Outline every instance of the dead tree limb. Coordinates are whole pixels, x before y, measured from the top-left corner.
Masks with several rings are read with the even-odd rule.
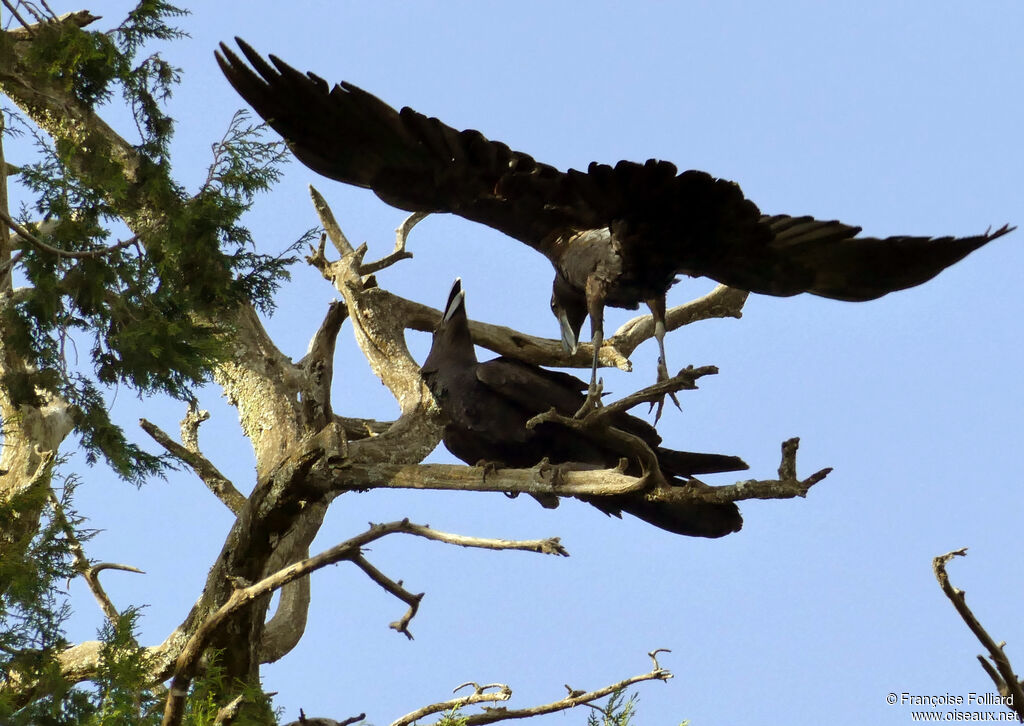
[[[542,541],[517,541],[470,537],[441,532],[403,520],[384,524],[373,525],[366,531],[314,556],[292,564],[253,584],[236,582],[227,601],[201,623],[187,640],[176,661],[162,721],[163,726],[178,726],[184,714],[185,699],[203,653],[229,618],[258,599],[323,567],[345,560],[352,560],[361,556],[362,548],[374,541],[391,534],[403,533],[468,547],[521,550],[549,554],[566,554],[556,538]]]
[[[946,566],[953,558],[966,556],[966,547],[933,558],[933,570],[940,587],[964,622],[987,651],[991,664],[981,655],[977,656],[980,663],[995,685],[1006,706],[1014,711],[1020,721],[1024,722],[1024,691],[1021,680],[1017,677],[1005,652],[1005,642],[996,643],[966,604],[966,592],[952,585],[946,571]]]
[[[650,672],[628,678],[595,690],[584,692],[569,688],[569,696],[546,704],[520,709],[509,709],[502,707],[483,707],[483,713],[467,715],[460,713],[460,720],[468,726],[474,726],[512,719],[519,719],[567,710],[582,705],[586,705],[636,683],[654,680],[667,681],[673,677],[669,671],[660,667],[653,655],[654,667]],[[394,721],[390,726],[407,726],[430,714],[448,712],[478,703],[506,701],[512,697],[512,690],[506,684],[490,684],[485,686],[469,683],[459,687],[472,684],[474,692],[470,695],[448,700],[422,707]]]
[[[189,466],[195,473],[228,509],[237,515],[245,504],[246,499],[228,478],[223,475],[208,459],[200,453],[174,441],[169,435],[154,424],[145,419],[139,419],[139,426],[174,457]]]

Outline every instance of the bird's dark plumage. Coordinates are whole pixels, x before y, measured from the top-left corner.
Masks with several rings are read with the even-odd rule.
[[[587,384],[571,375],[546,369],[504,356],[482,363],[477,361],[469,329],[460,282],[456,281],[421,372],[449,420],[444,433],[444,445],[457,457],[470,464],[485,461],[507,467],[522,468],[534,466],[546,457],[552,464],[576,462],[612,469],[626,453],[613,448],[605,437],[593,436],[549,421],[529,430],[525,424],[530,418],[553,408],[570,417],[582,405]],[[669,531],[690,536],[717,537],[739,530],[743,522],[736,504],[671,504],[649,501],[639,494],[589,499],[590,503],[611,515],[627,512]],[[663,474],[673,484],[684,486],[691,475],[747,469],[747,465],[736,456],[675,451],[660,446],[661,439],[652,425],[623,412],[612,419],[612,426],[641,438],[655,451]],[[626,472],[639,476],[639,464],[632,462]]]
[[[586,171],[560,171],[473,130],[459,131],[406,107],[398,111],[349,82],[331,86],[311,73],[303,74],[271,55],[269,63],[245,43],[236,39],[251,68],[223,44],[216,60],[232,85],[285,140],[297,157],[314,171],[336,180],[372,189],[384,202],[409,211],[453,213],[504,232],[545,254],[556,268],[551,307],[561,323],[564,343],[571,349],[576,346],[583,321],[590,314],[595,344],[602,341],[604,305],[633,309],[646,302],[653,312],[662,358],[658,376],[664,377],[664,296],[679,274],[705,277],[752,292],[786,297],[803,292],[840,300],[865,301],[927,281],[980,246],[1010,231],[1010,227],[972,237],[856,237],[861,228],[807,217],[764,216],[735,183],[695,170],[680,172],[670,162],[591,164]]]

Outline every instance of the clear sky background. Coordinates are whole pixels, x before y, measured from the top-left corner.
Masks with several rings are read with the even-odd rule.
[[[971,553],[949,567],[980,619],[1024,671],[1021,447],[1024,232],[991,243],[926,285],[869,303],[847,304],[813,297],[749,299],[742,320],[708,321],[669,334],[669,367],[714,364],[722,371],[683,396],[683,412],[668,408],[659,428],[669,446],[741,455],[757,479],[774,476],[782,440],[800,435],[799,473],[836,468],[805,500],[743,502],[744,530],[718,541],[683,538],[570,501],[549,512],[530,499],[478,493],[377,492],[336,500],[315,547],[324,549],[375,522],[406,518],[452,532],[513,539],[561,535],[571,558],[471,551],[397,537],[375,545],[367,556],[378,568],[425,596],[409,641],[387,628],[405,609],[353,567],[342,565],[316,573],[307,636],[284,661],[264,668],[265,684],[290,720],[299,712],[342,718],[364,711],[377,726],[448,694],[463,681],[509,683],[515,708],[561,698],[566,684],[585,690],[649,670],[648,650],[671,648],[661,661],[677,678],[640,687],[640,724],[905,724],[912,709],[885,704],[889,692],[924,696],[994,691],[974,657],[982,651],[940,591],[931,572],[931,557],[967,545]],[[737,181],[765,213],[807,214],[863,226],[866,234],[970,235],[1007,222],[1024,225],[1023,4],[1018,0],[952,1],[589,3],[183,2],[194,14],[180,22],[192,38],[160,48],[185,74],[169,110],[178,121],[174,151],[176,179],[195,190],[233,111],[243,105],[213,63],[214,45],[235,35],[331,81],[349,80],[396,106],[408,105],[458,128],[471,127],[560,168],[656,157]],[[229,512],[191,475],[176,474],[137,491],[97,466],[85,470],[79,506],[103,532],[87,547],[90,557],[138,565],[147,575],[107,572],[103,583],[119,606],[146,604],[142,641],[156,645],[188,612],[231,523]],[[463,277],[470,317],[554,338],[559,331],[548,309],[551,265],[531,249],[480,226],[440,215],[420,224],[409,240],[416,257],[378,275],[383,287],[438,308],[455,276]],[[306,187],[313,182],[327,198],[350,239],[370,243],[370,258],[389,252],[401,214],[366,191],[342,187],[295,164],[247,218],[263,251],[279,251],[317,222]],[[268,327],[281,349],[298,360],[336,292],[314,270],[299,264]],[[339,339],[334,410],[345,415],[392,418],[398,406],[370,373],[345,324]],[[232,410],[212,387],[200,399],[214,417],[199,433],[206,455],[245,492],[252,484],[253,458]],[[142,414],[176,435],[182,405],[136,399],[125,388],[112,394],[114,416],[145,442],[134,422]],[[633,353],[634,373],[605,372],[606,389],[624,395],[654,381],[654,341]],[[80,610],[71,625],[76,639],[92,638],[102,618],[80,583],[71,585]],[[708,280],[683,280],[669,295],[675,305],[712,289]],[[109,28],[132,2],[106,0],[89,6]],[[583,724],[588,714],[578,711],[544,723]],[[632,314],[613,309],[605,328],[612,332]],[[109,112],[124,134],[132,129],[115,103]],[[416,355],[425,356],[430,337],[412,333]],[[8,158],[17,164],[28,152],[9,143]],[[59,13],[83,6],[50,0]],[[453,461],[442,448],[430,460]]]

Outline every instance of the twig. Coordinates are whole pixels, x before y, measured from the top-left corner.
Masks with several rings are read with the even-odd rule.
[[[357,440],[371,437],[379,435],[385,432],[394,425],[394,421],[378,421],[373,419],[369,419],[356,417],[346,417],[335,414],[332,420],[340,426],[349,440]]]
[[[570,416],[562,415],[553,408],[546,412],[536,415],[527,421],[526,428],[531,429],[542,423],[550,422],[578,431],[585,431],[590,436],[601,438],[609,447],[639,464],[642,472],[637,488],[658,487],[667,487],[668,483],[661,471],[657,456],[650,446],[638,436],[611,426],[603,419],[591,418],[599,412],[595,409],[580,419]]]
[[[434,713],[449,712],[474,704],[491,702],[495,703],[510,700],[512,693],[510,687],[504,684],[490,684],[482,686],[474,683],[465,683],[453,689],[454,693],[468,685],[474,686],[474,692],[471,694],[424,706],[392,722],[391,726],[404,726],[414,723],[423,717]],[[497,691],[487,692],[491,689],[498,689]]]
[[[667,487],[668,483],[661,472],[656,453],[640,437],[611,426],[610,418],[642,403],[660,400],[664,395],[682,390],[696,390],[695,380],[705,375],[717,374],[718,369],[712,365],[694,369],[692,365],[673,377],[650,386],[607,405],[595,408],[582,415],[569,416],[560,414],[554,409],[534,416],[526,422],[526,428],[531,430],[541,423],[550,422],[603,439],[612,448],[639,463],[642,470],[641,488],[651,484],[656,487]]]
[[[410,607],[400,620],[390,623],[389,627],[405,635],[410,641],[414,638],[408,629],[408,625],[418,610],[419,604],[425,593],[414,594],[404,589],[400,580],[396,582],[390,579],[370,563],[361,555],[356,555],[350,560],[374,581],[388,592],[406,603]]]
[[[393,252],[374,262],[359,265],[359,274],[365,276],[375,273],[405,259],[411,259],[414,255],[406,250],[407,238],[414,226],[427,217],[428,213],[418,212],[408,216],[396,230],[396,240],[395,247]]]
[[[3,4],[17,21],[23,26],[24,31],[30,35],[34,34],[33,33],[32,25],[27,22],[18,12],[15,6],[8,0],[3,0]]]
[[[803,480],[798,479],[796,472],[796,457],[800,439],[796,436],[782,443],[782,457],[776,480],[745,480],[731,485],[715,486],[705,486],[691,492],[691,498],[713,503],[732,502],[753,499],[782,499],[806,496],[809,489],[827,477],[833,469],[829,467],[820,470]],[[672,493],[679,488],[671,488]]]
[[[24,250],[19,250],[0,266],[0,280],[24,257]]]
[[[657,654],[662,652],[667,653],[672,653],[671,649],[663,648],[659,648],[652,651],[647,654],[652,660],[653,666],[653,670],[656,671],[662,670],[658,662],[657,658]]]
[[[198,431],[199,426],[211,417],[208,411],[199,409],[196,399],[192,398],[189,402],[185,416],[179,423],[182,443],[186,449],[194,453],[199,454]]]
[[[941,588],[967,626],[989,653],[989,657],[995,665],[994,669],[979,654],[978,659],[986,672],[993,681],[1002,697],[1006,700],[1005,705],[1012,709],[1018,716],[1018,720],[1024,722],[1024,691],[1021,680],[1015,675],[1012,665],[1004,652],[1005,642],[997,644],[980,623],[966,604],[964,591],[955,587],[950,583],[946,568],[947,563],[955,557],[965,557],[968,548],[964,547],[933,558],[933,570]]]
[[[22,0],[21,4],[36,21],[36,24],[42,23],[48,20],[34,7],[32,3]]]
[[[115,626],[119,623],[120,615],[102,586],[98,577],[99,572],[108,569],[112,569],[144,574],[143,570],[127,565],[105,562],[93,565],[89,563],[82,546],[64,512],[60,501],[51,489],[48,494],[50,504],[56,518],[67,539],[77,569],[86,581],[91,592],[110,623]]]
[[[52,18],[56,18],[56,15],[45,0],[40,0],[40,3],[46,11],[50,16]]]
[[[468,726],[493,723],[499,721],[524,718],[566,710],[582,705],[586,705],[635,683],[652,680],[667,681],[673,677],[670,672],[658,666],[655,658],[655,666],[652,672],[624,679],[616,683],[588,692],[582,692],[566,687],[570,692],[565,698],[545,704],[523,709],[515,709],[484,707],[484,713],[469,715],[460,715],[460,721]],[[391,726],[406,726],[429,714],[460,708],[475,702],[496,701],[506,701],[513,695],[508,685],[496,684],[481,686],[475,686],[474,693],[468,696],[423,707],[392,722]],[[485,688],[501,688],[497,693],[485,693]],[[655,653],[665,649],[658,649]]]
[[[38,250],[42,252],[65,258],[74,259],[93,258],[107,255],[134,244],[139,241],[137,235],[123,241],[118,242],[110,246],[92,250],[75,252],[54,247],[43,242],[21,225],[14,220],[4,211],[0,209],[0,220],[27,242]]]
[[[703,366],[699,368],[695,368],[691,365],[681,371],[675,376],[649,386],[614,402],[603,405],[595,409],[581,420],[585,423],[595,425],[613,415],[630,409],[643,403],[649,403],[661,399],[664,395],[684,390],[697,390],[696,380],[707,375],[716,375],[719,371],[716,366]]]
[[[310,185],[309,190],[313,201],[314,207],[318,214],[324,227],[325,233],[329,237],[337,252],[343,257],[354,254],[355,250],[347,239],[337,222],[329,206],[326,201],[316,188]],[[321,251],[323,247],[323,237],[321,243]]]

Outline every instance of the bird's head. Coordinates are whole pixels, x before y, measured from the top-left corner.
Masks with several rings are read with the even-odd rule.
[[[475,363],[476,358],[465,308],[465,293],[462,288],[461,279],[457,277],[450,291],[441,319],[434,332],[431,349],[421,369],[424,374],[430,374],[458,364]]]
[[[550,304],[552,312],[559,321],[563,347],[567,353],[574,354],[578,348],[580,333],[584,322],[588,314],[585,295],[569,284],[560,273],[556,273],[553,285],[552,295]]]

